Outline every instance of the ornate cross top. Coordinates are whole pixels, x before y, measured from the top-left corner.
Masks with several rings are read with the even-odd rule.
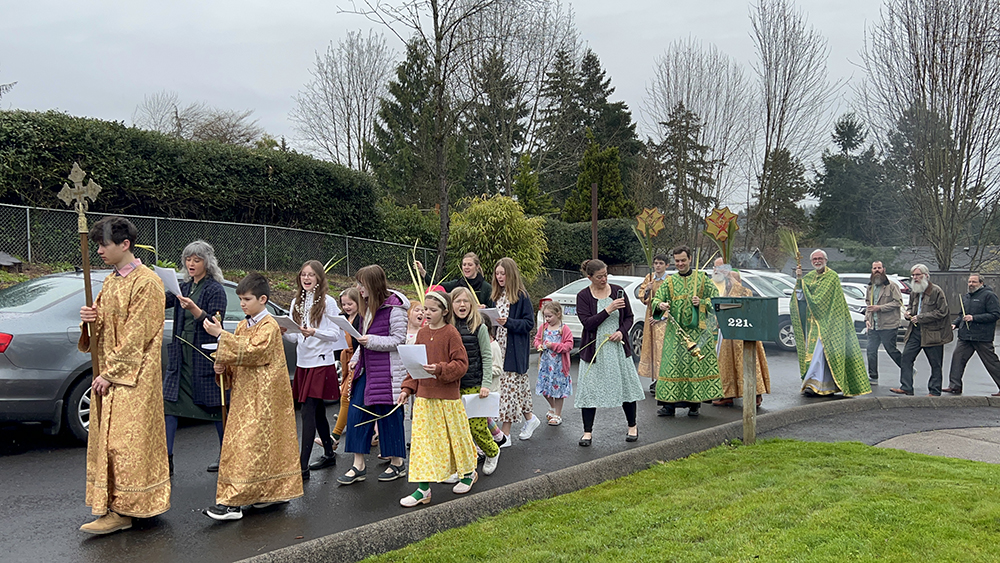
[[[89,209],[87,199],[94,202],[102,189],[102,187],[91,179],[84,185],[83,181],[87,175],[79,166],[75,161],[68,177],[73,183],[73,188],[65,182],[61,190],[56,196],[68,205],[73,205],[78,214],[78,224],[79,232],[83,233],[87,232],[85,212]]]

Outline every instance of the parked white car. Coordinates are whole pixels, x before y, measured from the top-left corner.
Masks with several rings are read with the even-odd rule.
[[[538,304],[538,312],[536,316],[536,329],[544,322],[541,312],[542,305],[549,301],[557,301],[563,308],[563,322],[570,327],[576,345],[579,346],[582,333],[582,325],[576,313],[576,299],[579,292],[590,284],[590,280],[586,277],[572,282],[541,299]],[[635,351],[641,349],[646,307],[639,298],[639,289],[644,277],[630,276],[609,275],[608,283],[618,285],[624,288],[635,320],[628,336]]]

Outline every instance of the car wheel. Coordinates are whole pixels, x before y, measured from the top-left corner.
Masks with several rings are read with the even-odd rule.
[[[783,319],[779,320],[778,338],[775,342],[780,349],[787,351],[794,351],[796,348],[795,337],[793,328],[789,319]]]
[[[89,372],[74,384],[69,394],[64,406],[65,425],[69,434],[79,441],[87,442],[89,430],[91,399],[90,401],[91,383]]]
[[[638,354],[641,350],[644,333],[644,324],[640,322],[641,323],[634,323],[629,333],[629,338],[632,348],[634,354]]]

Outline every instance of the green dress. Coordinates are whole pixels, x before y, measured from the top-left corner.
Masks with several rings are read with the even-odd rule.
[[[574,407],[579,408],[602,408],[621,407],[623,403],[638,401],[644,399],[644,393],[633,359],[625,355],[624,346],[619,342],[604,341],[607,337],[619,329],[620,310],[614,310],[598,327],[596,345],[598,350],[590,364],[581,360],[574,398]],[[599,300],[597,310],[605,309],[613,300],[610,296]]]
[[[722,389],[716,353],[715,317],[711,307],[710,298],[718,296],[718,290],[706,273],[695,271],[688,275],[672,274],[661,284],[650,304],[654,311],[653,318],[666,319],[664,312],[659,310],[659,303],[670,302],[669,313],[678,323],[668,322],[666,328],[660,369],[656,384],[656,400],[666,403],[690,402],[695,403],[722,398]],[[703,359],[699,360],[690,354],[678,331],[683,331],[700,349]],[[692,301],[694,294],[701,298],[699,307],[695,308]]]

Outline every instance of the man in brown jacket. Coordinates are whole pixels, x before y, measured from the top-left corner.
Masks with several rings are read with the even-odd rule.
[[[901,367],[901,355],[897,345],[897,334],[901,321],[900,310],[902,306],[902,295],[897,284],[888,279],[882,261],[874,261],[872,265],[871,281],[867,289],[866,300],[868,305],[866,311],[868,373],[871,386],[878,384],[878,350],[880,345],[884,348],[897,367]]]
[[[910,322],[904,338],[904,346],[901,357],[900,388],[891,388],[892,393],[913,395],[913,365],[916,357],[922,349],[931,366],[931,373],[928,383],[929,396],[940,396],[942,381],[943,347],[954,339],[949,319],[950,313],[946,297],[942,289],[929,281],[929,269],[921,263],[911,267],[911,295],[908,309],[904,316]]]

